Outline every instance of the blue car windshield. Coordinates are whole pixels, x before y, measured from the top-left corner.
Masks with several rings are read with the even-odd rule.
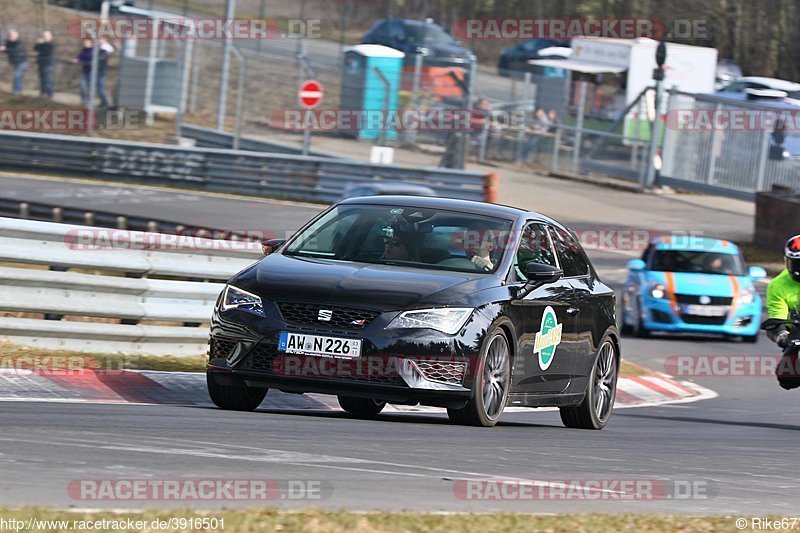
[[[332,260],[393,265],[428,269],[483,273],[494,273],[499,267],[511,236],[512,221],[486,216],[441,210],[400,206],[374,205],[340,205],[329,211],[293,238],[284,251],[284,255]]]
[[[675,272],[683,272],[741,276],[746,275],[744,263],[739,254],[728,254],[715,252],[672,250],[656,250],[651,254],[649,268],[654,271]]]

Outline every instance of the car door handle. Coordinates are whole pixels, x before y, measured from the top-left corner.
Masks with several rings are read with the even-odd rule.
[[[571,316],[574,316],[580,313],[580,309],[573,307],[569,307],[568,309],[567,307],[566,313]]]

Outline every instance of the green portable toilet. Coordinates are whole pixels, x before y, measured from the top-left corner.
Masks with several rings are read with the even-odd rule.
[[[363,119],[350,131],[357,139],[375,140],[381,138],[381,126],[378,114],[386,110],[391,114],[396,114],[398,110],[398,93],[400,89],[403,64],[405,54],[395,49],[380,45],[362,44],[345,49],[340,108],[344,111],[362,115]],[[384,140],[394,140],[398,137],[396,127],[386,128]],[[388,82],[389,88],[387,97],[386,83],[381,79],[381,74]]]

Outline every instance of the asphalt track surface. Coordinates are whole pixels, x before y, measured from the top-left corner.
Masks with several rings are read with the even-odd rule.
[[[338,412],[260,410],[252,414],[198,407],[12,402],[0,403],[0,501],[7,505],[33,504],[99,508],[171,506],[214,507],[248,505],[264,506],[264,502],[83,501],[72,498],[66,490],[70,482],[82,479],[191,479],[202,478],[299,480],[323,483],[323,498],[294,500],[278,497],[269,504],[292,507],[492,512],[498,510],[529,512],[597,511],[601,512],[722,513],[740,516],[796,513],[799,484],[793,461],[800,421],[792,408],[798,393],[780,390],[772,376],[758,377],[699,377],[696,382],[719,393],[717,398],[690,403],[616,410],[609,427],[599,432],[563,429],[557,411],[508,412],[494,429],[451,426],[444,415],[396,413],[382,415],[375,421],[353,420]],[[287,229],[300,224],[322,208],[177,191],[153,193],[153,189],[60,181],[56,183],[2,177],[0,183],[7,196],[25,197],[33,191],[43,201],[56,196],[65,204],[180,219],[187,223],[224,221],[225,227]],[[488,500],[463,498],[464,480],[489,479],[524,481],[553,487],[564,481],[636,480],[662,487],[650,499],[643,493],[610,488],[599,498]],[[622,357],[663,372],[668,357],[676,355],[776,355],[775,347],[763,337],[757,345],[695,337],[661,337],[650,339],[624,339]],[[608,283],[619,286],[629,254],[589,251],[594,263]]]

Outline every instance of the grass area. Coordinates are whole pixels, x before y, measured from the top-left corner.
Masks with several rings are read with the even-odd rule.
[[[779,264],[780,266],[779,271],[783,269],[784,257],[782,248],[764,248],[752,243],[737,243],[743,254],[745,259],[749,265],[756,265],[761,266]]]
[[[646,368],[623,359],[621,363],[620,372],[621,377],[632,377],[652,375],[654,372]]]
[[[224,532],[272,531],[328,533],[361,532],[391,533],[410,532],[451,532],[534,531],[582,533],[657,531],[701,532],[736,531],[736,517],[718,516],[708,517],[631,514],[578,514],[538,515],[510,513],[464,514],[443,514],[400,512],[395,513],[383,512],[358,513],[354,512],[309,510],[294,512],[266,508],[245,510],[203,511],[181,510],[150,510],[126,513],[67,511],[30,507],[18,508],[0,508],[0,517],[7,519],[25,520],[33,518],[40,520],[69,520],[69,527],[60,527],[55,524],[43,524],[39,531],[75,531],[75,521],[113,520],[122,522],[127,520],[147,522],[147,526],[136,529],[119,528],[119,531],[159,531],[152,527],[153,520],[187,519],[191,518],[224,520]],[[174,531],[222,531],[222,529],[185,528],[169,528]]]
[[[105,369],[120,370],[124,369],[139,370],[172,371],[204,371],[206,359],[204,355],[192,356],[168,356],[113,354],[90,354],[81,352],[64,350],[48,350],[19,346],[6,342],[0,344],[0,367],[29,367],[51,369]]]

